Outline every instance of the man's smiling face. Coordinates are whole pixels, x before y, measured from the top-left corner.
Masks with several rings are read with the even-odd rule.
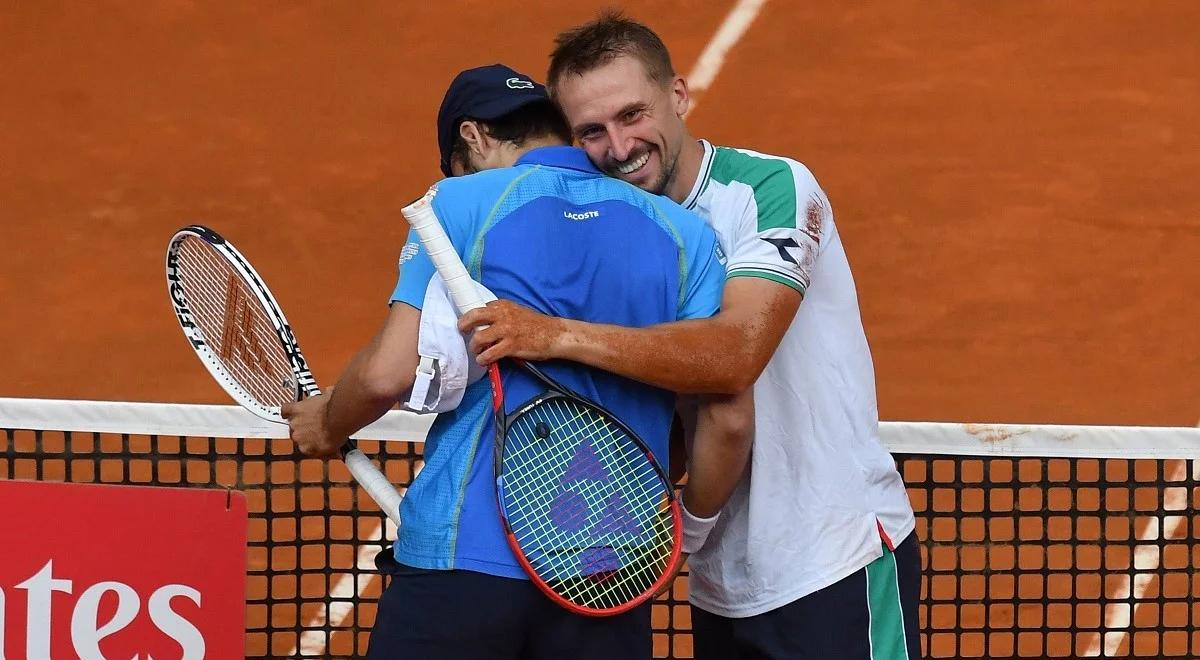
[[[682,118],[687,106],[686,88],[679,77],[664,85],[651,79],[642,63],[635,57],[623,55],[580,75],[565,75],[556,87],[555,98],[566,117],[575,138],[597,167],[608,174],[656,194],[664,193],[673,180],[686,134]]]

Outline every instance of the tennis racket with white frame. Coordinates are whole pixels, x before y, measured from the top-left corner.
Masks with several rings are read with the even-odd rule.
[[[610,412],[558,383],[534,365],[520,360],[505,360],[512,366],[524,370],[541,384],[541,393],[506,412],[504,385],[498,364],[489,365],[495,419],[494,474],[499,512],[508,543],[533,582],[556,603],[580,615],[605,616],[625,612],[648,600],[671,579],[681,551],[681,511],[667,474],[640,437]],[[460,315],[485,304],[432,208],[436,186],[402,212],[424,246]]]
[[[321,394],[292,331],[270,290],[242,254],[218,233],[199,224],[181,228],[170,240],[166,258],[166,279],[175,315],[189,343],[215,380],[240,405],[263,420],[286,424],[280,413],[282,405]],[[341,456],[353,477],[393,522],[399,525],[400,494],[350,438],[341,449]]]

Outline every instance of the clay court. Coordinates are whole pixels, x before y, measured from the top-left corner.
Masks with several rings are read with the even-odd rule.
[[[1195,426],[1200,418],[1200,186],[1200,137],[1194,118],[1200,103],[1200,6],[1191,3],[921,2],[897,0],[869,7],[770,0],[734,45],[689,120],[694,133],[714,142],[794,157],[810,167],[829,194],[858,285],[863,317],[876,362],[881,418],[888,420]],[[0,229],[7,251],[0,267],[4,397],[228,403],[182,340],[165,295],[162,260],[167,241],[178,226],[201,221],[234,240],[272,285],[321,382],[331,381],[383,318],[406,231],[398,210],[438,178],[434,119],[443,88],[460,68],[501,61],[541,79],[555,32],[589,18],[606,2],[327,3],[230,6],[170,0],[151,3],[11,4],[0,13]],[[735,2],[644,0],[630,9],[662,34],[681,73],[688,74]]]

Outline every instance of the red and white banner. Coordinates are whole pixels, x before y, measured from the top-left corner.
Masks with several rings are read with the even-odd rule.
[[[243,657],[247,515],[244,495],[223,490],[74,484],[0,480],[0,660],[61,658],[158,660]]]

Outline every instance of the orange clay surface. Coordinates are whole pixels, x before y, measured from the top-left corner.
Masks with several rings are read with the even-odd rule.
[[[1193,124],[1200,98],[1200,9],[1185,2],[1138,8],[1114,1],[1093,4],[892,2],[872,10],[780,1],[767,4],[689,120],[696,136],[796,158],[810,166],[829,193],[857,277],[864,320],[875,354],[882,417],[891,419],[1192,425],[1200,418],[1200,185],[1200,133]],[[115,2],[52,8],[42,3],[16,3],[0,15],[0,302],[1,395],[185,402],[227,401],[187,349],[167,304],[161,261],[172,230],[191,221],[211,224],[240,246],[275,289],[322,381],[332,380],[383,317],[405,231],[398,209],[437,178],[434,130],[436,107],[448,80],[461,68],[501,60],[540,77],[556,30],[590,17],[600,2],[361,3],[296,7],[211,5],[176,1],[131,5]],[[732,3],[676,0],[638,3],[636,14],[660,30],[686,73]]]
[[[1200,185],[1200,134],[1193,122],[1200,103],[1200,9],[1185,2],[1138,8],[1117,1],[1090,4],[893,2],[871,10],[779,1],[767,4],[689,120],[696,136],[793,157],[809,165],[828,192],[856,274],[864,319],[875,356],[883,419],[1193,425],[1200,415]],[[176,1],[72,5],[13,4],[0,17],[0,302],[0,359],[4,372],[0,395],[186,402],[226,402],[182,340],[167,303],[161,261],[172,230],[193,221],[212,225],[240,246],[276,291],[321,379],[329,382],[382,320],[405,230],[398,209],[437,178],[433,117],[445,85],[460,68],[502,60],[541,78],[554,32],[591,16],[599,2],[355,3],[351,5],[233,7]],[[732,3],[676,0],[638,3],[636,13],[660,31],[686,73]]]
[[[1200,5],[1185,3],[962,3],[895,1],[872,9],[772,0],[736,47],[690,120],[694,133],[724,144],[791,156],[809,165],[828,192],[857,278],[863,314],[875,359],[883,419],[1191,425],[1200,417],[1200,135],[1194,123],[1200,100]],[[398,209],[438,178],[433,121],[443,88],[459,69],[500,60],[541,78],[554,32],[590,17],[602,2],[528,2],[259,4],[245,6],[192,2],[12,3],[0,13],[0,366],[0,396],[227,403],[185,345],[166,301],[162,262],[166,242],[177,226],[200,221],[226,234],[253,261],[280,298],[319,378],[328,384],[382,320],[406,231]],[[634,14],[659,29],[686,74],[733,2],[643,0]]]

